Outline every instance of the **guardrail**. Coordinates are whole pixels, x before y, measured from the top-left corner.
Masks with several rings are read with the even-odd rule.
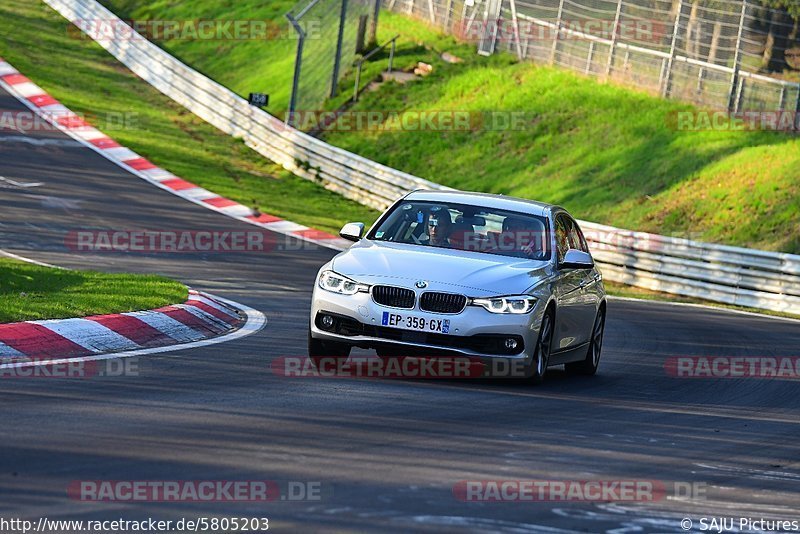
[[[278,119],[261,110],[248,105],[246,100],[223,86],[192,69],[131,30],[127,39],[101,39],[96,42],[152,86],[224,132],[243,139],[248,146],[297,175],[322,184],[327,188],[373,208],[383,209],[397,198],[414,189],[445,189],[449,188],[375,162],[331,145],[288,126]],[[587,222],[580,222],[606,279],[641,287],[732,304],[800,314],[800,256],[711,244],[619,229]],[[85,22],[96,31],[98,23],[123,24],[115,15],[94,0],[43,0],[80,29]]]

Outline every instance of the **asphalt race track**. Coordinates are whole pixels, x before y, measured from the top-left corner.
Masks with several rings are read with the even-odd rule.
[[[270,322],[260,333],[228,343],[146,357],[139,376],[78,380],[0,379],[4,429],[0,449],[0,507],[5,517],[81,519],[175,519],[203,516],[269,517],[271,530],[492,531],[525,532],[679,532],[682,518],[729,517],[800,519],[800,391],[797,381],[774,379],[686,379],[667,376],[664,361],[673,356],[799,356],[800,323],[693,307],[681,307],[649,302],[610,301],[601,372],[594,378],[572,377],[553,369],[544,385],[536,388],[520,381],[292,379],[274,375],[269,364],[280,356],[304,356],[311,287],[318,267],[335,252],[294,245],[267,253],[203,254],[112,254],[72,252],[65,245],[65,235],[78,229],[249,230],[255,228],[186,202],[135,177],[57,132],[19,134],[0,131],[0,175],[20,183],[42,182],[37,188],[0,183],[0,249],[66,267],[161,273],[265,312]],[[75,480],[260,480],[321,482],[323,498],[316,501],[256,503],[78,502],[67,497],[67,486]],[[461,480],[640,480],[699,484],[705,491],[691,500],[668,498],[652,502],[462,502],[454,497],[453,486]],[[0,92],[0,110],[24,110],[11,96]]]

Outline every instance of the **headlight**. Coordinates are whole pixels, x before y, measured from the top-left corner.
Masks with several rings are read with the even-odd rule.
[[[524,295],[510,296],[488,298],[478,298],[472,299],[471,303],[482,307],[491,313],[506,314],[522,314],[529,313],[534,307],[537,301],[535,297]]]
[[[327,270],[321,273],[318,282],[319,287],[330,292],[347,295],[353,295],[358,292],[369,292],[369,286],[357,282],[330,270]]]

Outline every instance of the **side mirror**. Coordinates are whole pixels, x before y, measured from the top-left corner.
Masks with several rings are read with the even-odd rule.
[[[559,268],[581,269],[591,269],[594,265],[593,259],[588,253],[575,249],[569,249],[566,253],[564,258],[560,263]]]
[[[340,237],[355,242],[359,241],[362,237],[364,232],[365,226],[363,223],[357,222],[359,223],[351,223],[345,224],[339,233]]]

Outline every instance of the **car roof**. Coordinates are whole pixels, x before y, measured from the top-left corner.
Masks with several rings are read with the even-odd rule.
[[[525,199],[503,195],[453,190],[417,190],[406,195],[405,200],[417,201],[448,202],[480,206],[489,208],[528,213],[541,216],[548,216],[552,212],[564,210],[556,205]]]

